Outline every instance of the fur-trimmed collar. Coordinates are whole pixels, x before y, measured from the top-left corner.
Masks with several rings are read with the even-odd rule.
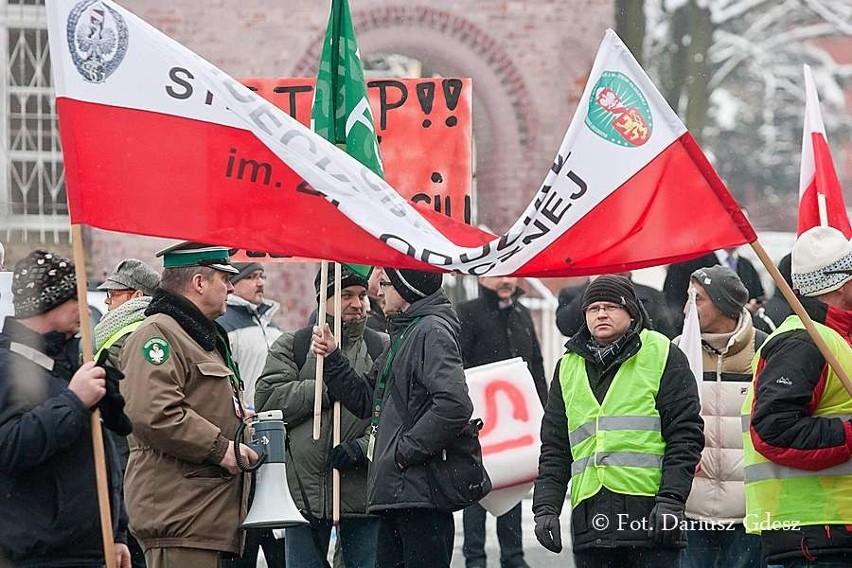
[[[167,315],[173,318],[187,334],[195,340],[205,351],[213,351],[216,347],[217,325],[214,321],[207,318],[194,304],[184,297],[158,288],[149,306],[145,311],[145,315],[149,316],[160,313]]]

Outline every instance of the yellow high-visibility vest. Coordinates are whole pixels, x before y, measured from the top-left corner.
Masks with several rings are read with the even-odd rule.
[[[747,532],[758,534],[764,530],[789,529],[805,525],[852,524],[852,459],[832,467],[814,471],[784,466],[771,461],[755,450],[750,433],[750,419],[754,397],[754,380],[742,408],[746,515],[744,522]],[[852,419],[852,400],[837,375],[829,368],[824,390],[813,416],[825,418],[834,417],[844,420]],[[816,322],[816,328],[844,369],[852,369],[852,348],[836,331]],[[805,327],[797,315],[788,317],[767,339],[764,345],[777,335]],[[756,370],[761,351],[755,354],[753,366]]]
[[[559,376],[566,411],[572,456],[571,499],[573,506],[594,495],[603,487],[617,493],[634,495],[653,496],[659,490],[662,474],[662,461],[666,444],[662,437],[660,417],[656,407],[656,399],[671,344],[668,338],[657,332],[644,329],[640,334],[642,346],[637,354],[621,364],[602,403],[598,403],[590,386],[583,357],[569,352],[561,359]]]

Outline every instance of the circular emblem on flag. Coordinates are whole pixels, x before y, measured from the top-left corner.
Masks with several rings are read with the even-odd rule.
[[[637,86],[623,73],[605,70],[591,92],[585,124],[593,132],[608,141],[626,147],[639,147],[648,141],[653,130],[653,120],[647,100]]]
[[[150,339],[143,345],[142,350],[144,358],[150,363],[157,365],[161,365],[169,358],[171,349],[169,343],[164,339],[159,337],[155,337]]]
[[[74,6],[68,18],[66,29],[66,37],[73,63],[86,81],[94,83],[102,83],[117,69],[126,54],[128,46],[128,28],[123,18],[117,11],[98,0],[83,0]]]

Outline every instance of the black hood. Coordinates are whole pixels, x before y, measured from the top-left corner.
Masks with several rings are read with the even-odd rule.
[[[458,317],[451,303],[442,290],[440,289],[432,294],[410,305],[406,312],[392,314],[387,317],[389,334],[394,337],[408,326],[408,324],[416,318],[430,315],[434,315],[443,319],[448,322],[456,335],[460,332],[460,325]]]

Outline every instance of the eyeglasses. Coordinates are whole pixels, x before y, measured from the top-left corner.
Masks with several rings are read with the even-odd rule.
[[[106,300],[109,301],[114,297],[112,296],[120,295],[131,294],[135,292],[135,290],[129,289],[123,289],[119,290],[106,290]]]
[[[393,286],[393,283],[389,281],[385,280],[380,280],[378,283],[379,287],[383,288],[391,286]]]
[[[585,310],[586,315],[596,315],[601,311],[607,314],[613,313],[618,310],[624,310],[624,307],[619,305],[613,304],[603,304],[595,306],[596,305],[588,306]]]

